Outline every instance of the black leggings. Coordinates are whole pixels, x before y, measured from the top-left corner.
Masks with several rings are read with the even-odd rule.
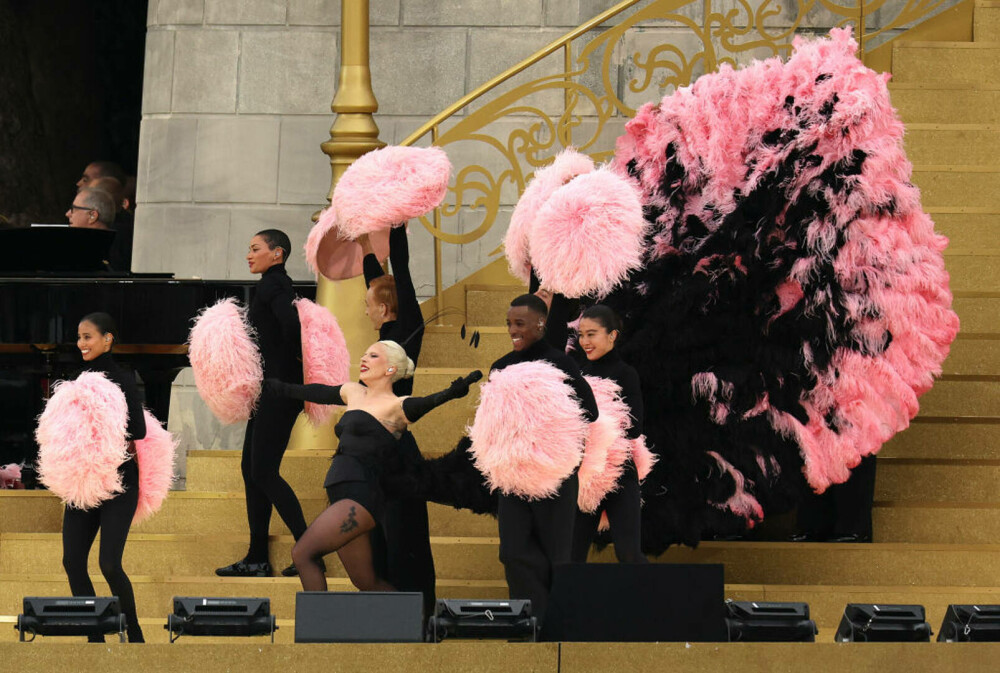
[[[95,590],[88,571],[88,556],[99,529],[101,533],[99,553],[99,565],[113,595],[118,597],[121,608],[126,617],[129,642],[143,642],[143,635],[138,620],[133,589],[130,581],[122,566],[122,558],[130,526],[137,507],[139,478],[136,460],[128,460],[119,469],[125,489],[122,493],[92,509],[84,510],[66,507],[63,520],[62,536],[63,542],[63,565],[67,574],[72,594],[76,596],[95,596]],[[95,642],[104,642],[102,636],[89,638]]]
[[[276,508],[279,515],[288,527],[297,541],[305,531],[306,525],[301,506],[292,488],[280,475],[280,466],[295,421],[302,408],[302,401],[277,397],[264,391],[257,410],[247,424],[241,466],[245,487],[248,520],[250,532],[250,547],[245,560],[250,563],[268,562],[268,537],[272,508]]]
[[[593,515],[578,511],[574,529],[572,561],[581,563],[586,562],[589,550],[598,530],[601,510],[607,512],[611,536],[619,563],[649,563],[641,548],[641,493],[636,469],[632,461],[628,460],[625,465],[625,470],[618,481],[618,490],[606,496]]]

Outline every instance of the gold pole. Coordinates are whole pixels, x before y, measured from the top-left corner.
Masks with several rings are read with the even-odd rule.
[[[331,105],[332,111],[337,115],[330,131],[330,139],[321,144],[322,151],[330,157],[332,178],[327,200],[331,202],[335,185],[346,170],[359,156],[386,145],[378,139],[379,130],[372,116],[379,107],[372,88],[369,61],[369,0],[341,0],[341,62],[339,84]],[[341,281],[331,281],[320,275],[318,281],[316,301],[335,315],[343,332],[352,358],[360,357],[363,350],[377,339],[377,334],[364,312],[365,285],[363,276]],[[315,429],[300,415],[289,441],[289,449],[329,449],[334,445],[333,432],[327,427]],[[313,222],[319,218],[316,212]]]

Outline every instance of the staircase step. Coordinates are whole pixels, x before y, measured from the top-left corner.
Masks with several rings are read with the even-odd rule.
[[[939,124],[911,123],[907,125],[905,146],[908,158],[914,165],[939,165],[945,157],[960,157],[961,165],[995,166],[1000,152],[1000,126],[988,124],[957,124],[953,123]]]
[[[1000,504],[1000,461],[972,461],[901,459],[885,458],[878,463],[875,499],[896,502],[925,501],[959,503],[964,502],[975,502]]]
[[[125,549],[124,566],[127,572],[139,575],[154,575],[212,576],[215,568],[234,562],[245,555],[248,541],[245,535],[215,535],[209,545],[204,535],[135,533],[130,535]],[[435,537],[431,539],[436,571],[439,576],[461,579],[503,579],[503,573],[498,559],[497,540],[493,538]],[[27,573],[58,574],[61,570],[62,545],[60,533],[5,533],[0,536],[0,574],[18,574]],[[290,563],[290,552],[293,542],[292,536],[271,535],[270,548],[272,565],[279,570]],[[328,576],[343,577],[345,573],[336,555],[327,556]],[[95,543],[90,558],[91,567],[96,571],[98,547]]]
[[[898,40],[893,47],[893,78],[898,82],[945,83],[977,85],[982,82],[996,82],[1000,73],[1000,42],[931,42]]]
[[[504,326],[507,310],[511,301],[519,295],[528,291],[526,286],[508,286],[468,285],[466,289],[466,324],[472,326]]]
[[[934,222],[936,231],[949,239],[949,246],[945,252],[953,249],[964,250],[993,246],[1000,238],[1000,208],[995,212],[970,212],[962,206],[954,207],[925,207],[924,210],[929,214]]]
[[[160,511],[132,529],[136,533],[176,533],[212,535],[222,530],[232,533],[247,533],[244,494],[238,493],[175,491],[170,494]],[[57,497],[47,491],[0,491],[0,533],[55,533],[61,530],[62,505]],[[428,513],[431,535],[442,537],[494,537],[498,534],[495,518],[428,502]],[[305,497],[299,495],[307,523],[311,522],[327,505],[326,497]],[[276,513],[272,515],[270,531],[275,534],[285,535],[290,533]]]
[[[992,254],[993,250],[984,250],[982,254],[964,254],[969,251],[956,251],[945,254],[945,264],[950,276],[950,287],[953,291],[990,292],[1000,289],[1000,255]]]
[[[925,207],[956,205],[1000,211],[1000,164],[992,166],[926,166],[914,167],[912,180],[921,189],[921,203]]]
[[[421,366],[455,368],[468,367],[486,370],[494,361],[511,351],[511,342],[505,327],[494,326],[478,327],[466,326],[466,338],[461,338],[460,327],[450,326],[428,326],[423,339],[420,361]],[[478,348],[471,346],[469,342],[477,329],[480,336]]]
[[[879,456],[894,458],[977,460],[1000,460],[1000,419],[961,419],[950,417],[936,417],[925,413],[914,419],[910,427],[892,438],[882,447]]]
[[[950,352],[942,366],[942,370],[945,375],[977,375],[1000,374],[1000,331],[997,339],[980,339],[962,338],[961,334],[952,344]]]
[[[165,617],[172,612],[172,599],[176,596],[234,597],[268,597],[271,602],[271,613],[280,618],[294,618],[296,593],[303,590],[298,577],[246,578],[227,578],[200,576],[185,577],[175,576],[133,575],[129,577],[136,593],[136,605],[141,617],[161,615]],[[20,614],[24,596],[64,596],[70,594],[65,574],[21,574],[17,575],[0,575],[0,614]],[[437,579],[436,595],[441,598],[508,598],[507,583],[501,578],[493,580],[459,580]],[[328,578],[328,590],[333,591],[357,591],[347,577]],[[100,572],[95,572],[95,591],[100,595],[109,595],[110,591]]]
[[[877,500],[873,509],[873,527],[876,542],[895,542],[949,544],[991,544],[1000,538],[1000,504],[993,502],[984,503],[890,502],[881,502]]]
[[[1000,417],[1000,382],[995,381],[959,380],[947,378],[935,382],[934,386],[919,399],[922,414],[932,416],[973,416]]]
[[[972,86],[967,84],[943,83],[930,84],[921,82],[911,83],[899,83],[892,81],[889,86],[892,103],[907,126],[914,123],[938,123],[993,124],[1000,123],[1000,88],[987,88],[981,85]]]
[[[980,0],[975,3],[973,33],[975,42],[991,42],[1000,41],[1000,4],[993,2],[984,2]]]

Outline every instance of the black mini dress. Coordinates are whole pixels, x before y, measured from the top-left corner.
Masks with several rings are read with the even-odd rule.
[[[346,411],[334,429],[339,441],[338,449],[333,458],[325,479],[324,485],[331,505],[340,500],[347,499],[353,500],[366,509],[377,522],[381,522],[384,514],[385,498],[381,485],[382,468],[389,453],[397,449],[398,439],[381,422],[367,411],[355,409]]]

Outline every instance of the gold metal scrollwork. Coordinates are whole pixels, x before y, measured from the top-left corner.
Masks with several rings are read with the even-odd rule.
[[[601,136],[610,123],[629,119],[636,111],[626,102],[647,93],[649,101],[657,99],[667,90],[685,86],[702,73],[716,70],[722,64],[736,65],[750,57],[788,56],[794,35],[805,27],[825,29],[851,24],[860,36],[861,52],[875,38],[911,24],[936,12],[946,0],[859,0],[851,5],[829,0],[765,0],[757,4],[744,0],[625,0],[455,102],[402,142],[411,145],[430,133],[436,146],[474,143],[476,157],[488,157],[502,167],[493,170],[478,162],[459,166],[445,203],[434,216],[421,222],[439,242],[435,247],[436,279],[441,279],[440,243],[463,245],[481,239],[496,223],[504,204],[504,190],[520,195],[535,170],[548,164],[557,153],[570,145],[602,162],[612,157],[614,147]],[[500,93],[463,117],[456,114],[512,78],[561,51],[563,55],[562,72],[547,74]],[[658,44],[643,52],[624,53],[628,38],[656,26],[669,26],[680,39]],[[480,219],[470,231],[457,233],[444,230],[441,218],[456,219],[465,210],[473,210]],[[559,94],[563,109],[554,112],[534,100],[547,94],[554,99]],[[490,132],[490,126],[502,121],[519,123],[503,137]],[[878,12],[883,21],[874,30],[866,30],[867,21]],[[444,131],[441,126],[449,120],[454,124]]]

